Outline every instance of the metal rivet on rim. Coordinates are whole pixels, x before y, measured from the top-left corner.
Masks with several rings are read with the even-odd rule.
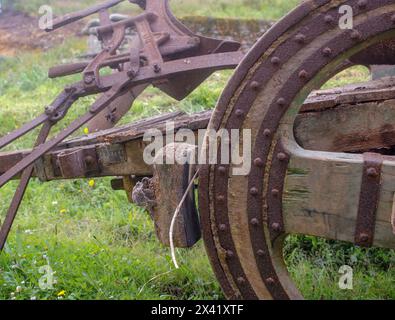
[[[219,228],[221,231],[225,231],[227,229],[225,224],[221,224],[220,223]]]
[[[284,106],[286,102],[284,98],[280,98],[277,100],[277,104],[280,106]]]
[[[239,277],[238,276],[237,281],[239,284],[244,284],[245,283],[245,279],[243,277]]]
[[[333,22],[334,20],[333,16],[329,15],[327,15],[324,17],[324,21],[329,24]]]
[[[308,72],[305,70],[301,70],[298,75],[299,77],[299,78],[303,79],[307,79],[308,77]]]
[[[244,113],[243,110],[239,109],[237,109],[236,112],[235,111],[237,117],[241,117]]]
[[[355,30],[351,32],[351,36],[350,34],[351,39],[356,40],[360,40],[362,37],[361,33],[357,30]]]
[[[263,160],[260,158],[256,158],[254,161],[254,165],[258,167],[262,167],[264,164]]]
[[[273,223],[271,226],[272,230],[277,232],[280,231],[281,231],[281,227],[279,223]]]
[[[274,197],[277,197],[279,194],[280,193],[278,189],[272,189],[272,191],[271,192]]]
[[[255,226],[256,226],[260,223],[259,222],[257,218],[253,218],[252,220],[251,218],[251,224]]]
[[[306,39],[305,35],[301,34],[297,34],[295,38],[296,42],[299,42],[297,43],[303,44],[306,40]]]
[[[359,0],[358,3],[358,7],[363,8],[365,8],[367,5],[367,0]]]
[[[251,89],[255,90],[259,89],[260,85],[261,84],[257,81],[252,81],[250,85]]]
[[[370,167],[372,168],[368,168],[367,171],[367,175],[370,177],[377,177],[379,173],[378,172],[376,168]]]
[[[279,57],[274,57],[271,59],[271,63],[274,65],[279,65],[281,61]]]
[[[250,194],[254,196],[258,195],[258,189],[254,187],[253,186],[250,190]]]
[[[327,56],[331,56],[332,52],[332,49],[328,47],[324,48],[322,52],[324,56],[329,57]]]
[[[224,166],[220,166],[218,169],[218,172],[222,174],[225,174],[226,172],[226,168]]]
[[[280,161],[284,161],[287,160],[288,157],[287,156],[285,153],[280,153],[277,155],[277,159]]]
[[[234,255],[233,251],[229,250],[226,251],[226,255],[229,259],[230,258],[234,257]]]

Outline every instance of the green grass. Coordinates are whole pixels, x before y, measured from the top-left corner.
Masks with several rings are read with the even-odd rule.
[[[177,251],[181,268],[176,271],[172,265],[168,248],[162,247],[156,239],[153,225],[146,212],[128,203],[125,194],[111,190],[109,179],[96,179],[93,187],[85,180],[42,183],[36,180],[31,183],[21,207],[5,250],[0,256],[0,299],[221,299],[223,295],[212,272],[201,241],[194,249]],[[395,299],[395,251],[379,249],[361,249],[348,244],[309,237],[291,236],[287,241],[285,251],[286,262],[292,275],[305,297],[309,299]],[[41,112],[67,83],[78,80],[77,76],[53,81],[46,78],[46,71],[49,67],[79,54],[84,51],[84,40],[72,39],[64,44],[47,52],[22,53],[16,57],[0,62],[0,135],[4,135]],[[180,110],[191,112],[212,108],[232,72],[215,73],[209,80],[184,101],[177,102],[151,88],[137,101],[133,112],[124,119],[124,123],[159,113]],[[210,2],[211,11],[194,1],[178,1],[187,14],[194,12],[201,14],[209,12],[215,15],[232,15],[243,1],[222,1]],[[367,71],[361,67],[346,71],[329,82],[325,87],[330,87],[367,79]],[[354,267],[354,290],[342,290],[338,289],[339,269],[344,263]],[[47,264],[53,269],[56,282],[52,289],[42,290],[38,285],[43,276],[39,269]],[[3,217],[17,183],[13,182],[0,190],[0,206]],[[296,2],[275,1],[281,5],[264,13],[266,17],[277,18]],[[74,107],[61,126],[87,109],[93,98],[86,98]],[[33,134],[17,143],[13,148],[29,148],[33,142]],[[34,10],[40,1],[23,2],[24,10]],[[248,15],[249,8],[246,4],[240,15]],[[266,5],[274,2],[244,1]],[[221,9],[221,3],[227,3],[230,8]],[[16,0],[16,5],[20,6],[22,2]]]

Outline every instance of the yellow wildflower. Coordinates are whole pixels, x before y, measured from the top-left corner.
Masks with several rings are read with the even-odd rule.
[[[66,213],[68,211],[65,209],[61,209],[60,212],[62,214]]]
[[[95,181],[92,179],[91,181],[90,179],[88,183],[91,188],[93,188],[95,185]]]
[[[83,130],[85,135],[88,135],[89,133],[89,128],[85,127]]]
[[[65,292],[66,294],[65,290],[61,290],[57,295],[58,297],[62,297],[65,296]]]

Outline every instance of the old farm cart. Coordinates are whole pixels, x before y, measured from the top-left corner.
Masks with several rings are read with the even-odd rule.
[[[305,1],[268,31],[243,58],[237,42],[218,40],[195,35],[170,14],[167,0],[135,0],[130,2],[141,7],[142,14],[115,22],[111,21],[108,9],[122,1],[110,1],[56,20],[54,29],[99,12],[100,24],[95,31],[104,49],[90,61],[54,67],[48,72],[51,78],[81,73],[82,80],[67,87],[38,118],[0,139],[0,148],[4,147],[37,127],[42,127],[33,150],[0,153],[0,188],[15,177],[20,180],[0,231],[0,244],[3,248],[30,178],[35,176],[43,181],[89,177],[113,176],[113,189],[126,190],[129,200],[147,208],[153,217],[158,237],[162,243],[169,244],[170,219],[184,194],[188,195],[177,218],[173,234],[176,247],[191,247],[199,240],[202,234],[213,269],[227,297],[251,299],[297,299],[302,297],[288,275],[282,256],[283,242],[287,234],[305,234],[346,241],[365,247],[373,246],[395,248],[394,223],[395,165],[394,150],[395,80],[390,77],[326,91],[315,91],[336,74],[354,65],[395,65],[395,2],[390,0],[323,0]],[[232,175],[232,165],[148,165],[142,160],[146,143],[141,139],[147,128],[156,128],[164,132],[168,120],[175,121],[175,129],[250,129],[252,133],[252,160],[250,173],[246,176]],[[137,96],[150,84],[176,99],[183,99],[215,71],[238,67],[213,112],[205,112],[190,116],[179,113],[158,116],[121,127],[112,128],[128,112]],[[51,128],[62,119],[79,98],[98,93],[102,94],[86,114],[76,119],[55,137],[47,141]],[[340,5],[349,5],[353,11],[353,29],[339,29]],[[134,29],[137,35],[126,53],[118,53],[127,29]],[[177,144],[163,148],[162,155],[171,152],[195,152],[194,146]],[[198,170],[198,209],[193,190],[187,193],[190,180]],[[80,138],[66,139],[85,124],[93,134]],[[105,67],[113,68],[112,74],[102,75],[99,71]],[[216,150],[221,152],[221,140]]]

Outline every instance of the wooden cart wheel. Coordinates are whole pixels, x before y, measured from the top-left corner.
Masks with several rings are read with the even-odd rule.
[[[205,243],[215,273],[225,293],[228,298],[261,299],[298,299],[303,298],[289,276],[283,260],[283,242],[287,234],[305,234],[346,241],[366,246],[395,247],[395,239],[391,225],[391,211],[395,189],[395,158],[373,154],[351,154],[313,151],[304,149],[294,139],[294,122],[302,104],[312,90],[317,89],[338,72],[354,64],[393,63],[394,53],[374,51],[375,46],[386,47],[385,43],[395,38],[395,4],[393,0],[358,0],[342,1],[317,0],[304,2],[278,23],[260,39],[239,66],[220,99],[210,123],[209,129],[252,129],[252,167],[248,176],[232,176],[232,165],[207,165],[200,168],[199,195],[199,205]],[[340,5],[350,5],[354,15],[352,31],[339,29]],[[304,190],[304,195],[296,200],[288,195],[294,190]],[[221,146],[217,149],[219,159]]]

